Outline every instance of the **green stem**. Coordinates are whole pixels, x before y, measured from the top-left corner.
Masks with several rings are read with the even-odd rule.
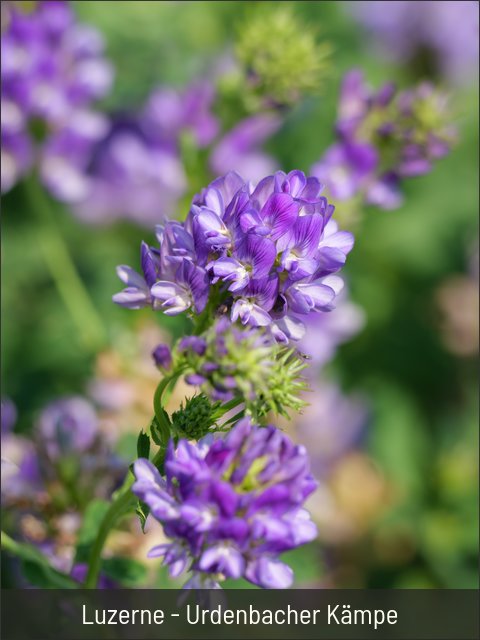
[[[101,554],[109,533],[112,528],[116,525],[120,518],[127,514],[135,503],[135,498],[130,491],[134,481],[133,475],[129,473],[121,489],[107,511],[101,523],[94,543],[90,553],[87,576],[85,582],[84,587],[88,589],[94,589],[96,588],[101,567]]]
[[[36,548],[28,544],[15,541],[9,535],[2,531],[1,534],[1,549],[27,562],[32,563],[41,569],[45,580],[50,587],[61,589],[69,589],[78,588],[79,585],[68,576],[52,568],[48,559]]]
[[[136,499],[131,492],[131,488],[134,482],[134,475],[130,471],[122,487],[117,493],[102,521],[90,554],[88,570],[84,586],[88,589],[95,589],[97,584],[101,566],[101,554],[109,533],[121,517],[127,514],[135,503]],[[167,387],[174,385],[184,370],[180,369],[165,377],[157,387],[154,397],[154,405],[155,415],[160,424],[170,432],[170,423],[162,404],[162,396]],[[166,439],[165,445],[158,450],[152,461],[154,465],[162,464],[165,454]]]
[[[58,227],[47,196],[37,179],[34,177],[25,182],[25,189],[32,211],[37,215],[40,222],[39,229],[39,242],[43,257],[59,293],[76,326],[84,347],[90,350],[95,351],[105,344],[106,334],[102,320],[91,299],[81,279]]]

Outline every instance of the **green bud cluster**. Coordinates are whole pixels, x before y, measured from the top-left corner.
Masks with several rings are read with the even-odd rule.
[[[180,409],[172,414],[172,428],[177,435],[191,440],[198,440],[213,430],[219,417],[218,410],[220,403],[216,402],[212,403],[204,394],[199,394],[187,399],[181,404]]]
[[[290,106],[306,95],[317,93],[329,69],[330,46],[325,43],[318,44],[313,31],[300,21],[289,7],[272,7],[267,5],[257,7],[240,27],[236,45],[236,53],[246,76],[246,84],[252,91],[257,100],[262,101],[264,106]]]
[[[268,392],[260,398],[260,413],[265,413],[268,411],[274,411],[284,416],[288,416],[287,409],[292,409],[299,412],[307,403],[300,397],[302,393],[308,389],[308,384],[305,379],[301,377],[301,373],[305,369],[306,365],[305,361],[299,356],[295,349],[281,349],[277,355],[271,368],[268,383]]]
[[[288,349],[277,344],[267,331],[262,328],[240,327],[220,320],[197,339],[202,341],[203,347],[200,351],[193,349],[186,349],[174,355],[179,364],[185,368],[185,378],[188,383],[201,387],[204,393],[216,400],[227,401],[237,398],[244,403],[246,411],[257,416],[266,415],[270,410],[287,416],[287,409],[299,410],[305,403],[298,397],[307,386],[300,374],[306,365],[295,349]]]

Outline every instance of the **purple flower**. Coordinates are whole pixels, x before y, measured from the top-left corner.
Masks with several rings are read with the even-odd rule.
[[[321,161],[312,167],[312,172],[321,180],[326,183],[333,197],[344,200],[354,197],[365,185],[376,168],[378,163],[378,155],[375,147],[368,144],[335,144],[328,149]]]
[[[382,53],[400,61],[406,60],[414,63],[419,56],[434,63],[434,68],[429,71],[439,71],[455,84],[471,81],[478,73],[478,3],[471,1],[441,1],[417,2],[406,0],[391,2],[351,2],[351,12],[368,30],[376,39],[376,44],[380,44]]]
[[[179,341],[178,348],[180,352],[192,351],[194,353],[200,356],[204,354],[207,346],[205,339],[197,336],[185,336]]]
[[[431,170],[434,161],[448,153],[455,138],[455,132],[448,122],[446,97],[426,82],[411,90],[397,93],[393,85],[388,83],[375,92],[367,86],[360,71],[354,69],[343,78],[336,127],[338,141],[330,147],[312,168],[312,173],[325,183],[331,196],[343,200],[354,200],[389,210],[396,208],[403,202],[399,184],[402,179],[426,173]]]
[[[2,125],[1,138],[1,189],[2,193],[9,191],[21,178],[29,170],[32,160],[32,154],[31,143],[28,136],[24,132],[20,131],[12,134],[5,132]]]
[[[156,90],[150,97],[144,110],[145,128],[150,137],[164,144],[176,145],[180,134],[184,131],[190,132],[194,136],[196,144],[200,147],[207,146],[217,134],[219,125],[216,117],[212,114],[211,109],[215,96],[215,91],[211,84],[206,81],[190,84],[183,92],[173,88],[163,87]]]
[[[70,572],[70,576],[78,583],[83,584],[86,578],[88,570],[88,565],[85,563],[75,563]],[[102,573],[101,573],[99,577],[96,589],[114,589],[118,588],[118,583]]]
[[[196,265],[189,259],[183,258],[175,273],[175,283],[169,280],[163,281],[157,281],[151,288],[151,293],[154,298],[161,303],[161,307],[166,315],[176,315],[192,307],[196,313],[200,313],[204,308],[207,302],[209,289],[207,274],[203,268]]]
[[[85,195],[85,184],[81,174],[85,164],[85,148],[104,134],[102,119],[90,111],[91,102],[104,96],[111,86],[113,75],[111,66],[103,57],[103,43],[98,31],[76,22],[70,6],[67,2],[36,2],[33,11],[25,13],[13,6],[10,7],[8,24],[1,37],[2,67],[2,191],[10,190],[35,161],[45,184],[58,198],[71,201]],[[43,131],[35,137],[31,132],[32,128],[38,130],[39,122]]]
[[[231,130],[225,134],[212,150],[210,157],[210,167],[214,173],[218,174],[228,171],[236,171],[248,181],[256,182],[263,176],[276,170],[274,159],[258,148],[281,127],[281,118],[275,113],[262,113],[244,119]]]
[[[345,290],[340,294],[334,314],[311,314],[306,321],[309,336],[299,342],[298,348],[310,358],[311,365],[307,370],[310,374],[309,378],[313,381],[321,369],[333,358],[339,345],[349,340],[363,328],[365,321],[365,315],[363,309],[346,298]]]
[[[368,424],[369,412],[365,399],[357,395],[345,396],[335,384],[311,380],[312,387],[309,396],[309,405],[298,419],[297,428],[298,435],[306,446],[312,463],[312,469],[316,478],[320,480],[324,479],[342,456],[360,444]]]
[[[280,554],[316,538],[316,528],[301,505],[317,486],[309,471],[308,457],[304,448],[293,444],[288,437],[273,426],[254,427],[248,419],[243,419],[222,439],[200,441],[196,446],[180,439],[176,451],[171,441],[165,459],[165,480],[148,460],[138,459],[133,467],[136,479],[132,491],[150,507],[151,513],[163,526],[165,534],[172,542],[152,548],[150,556],[161,556],[174,576],[188,568],[196,576],[202,575],[216,582],[220,579],[244,577],[255,584],[267,588],[287,588],[293,580],[292,570],[278,559]]]
[[[1,404],[1,447],[2,451],[1,464],[1,483],[2,501],[8,502],[27,497],[29,498],[36,497],[43,487],[38,456],[31,441],[12,433],[17,419],[17,410],[10,398],[3,398]]]
[[[321,193],[323,187],[316,178],[307,178],[300,170],[286,173],[279,171],[261,180],[255,188],[233,171],[217,179],[195,197],[185,224],[173,222],[158,230],[159,248],[142,248],[142,255],[149,254],[148,265],[142,258],[143,276],[138,275],[127,267],[119,267],[119,277],[129,286],[113,300],[130,309],[149,304],[172,316],[192,308],[197,314],[204,309],[213,290],[217,301],[229,311],[232,321],[253,326],[267,326],[283,341],[298,339],[301,333],[301,316],[320,311],[330,311],[341,288],[341,279],[331,276],[342,268],[353,245],[353,237],[349,232],[340,231],[332,218],[334,208]]]
[[[84,452],[90,448],[97,436],[98,428],[98,419],[94,409],[86,400],[81,397],[72,396],[53,402],[44,409],[39,418],[38,428],[44,446],[49,456],[53,459],[73,453]]]
[[[93,148],[84,173],[89,185],[86,194],[75,206],[74,213],[83,220],[92,223],[107,223],[123,217],[148,226],[159,220],[175,214],[178,201],[185,192],[186,182],[183,166],[176,149],[157,142],[146,134],[144,121],[138,116],[125,117],[113,116],[109,127],[102,139]]]
[[[171,351],[168,345],[164,344],[159,344],[152,353],[152,356],[157,367],[161,369],[167,370],[171,368],[172,362],[172,356]]]
[[[10,398],[6,397],[1,399],[1,432],[2,436],[11,433],[16,422],[17,418],[17,410],[15,405]]]
[[[7,503],[14,502],[18,499],[35,499],[43,489],[43,481],[40,469],[39,459],[32,442],[24,438],[10,433],[2,434],[1,442],[2,448],[1,471],[1,482],[2,502]]]

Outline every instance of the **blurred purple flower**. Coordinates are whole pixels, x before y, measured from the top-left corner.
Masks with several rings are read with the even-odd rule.
[[[364,144],[347,144],[336,144],[330,147],[319,162],[312,167],[312,171],[322,182],[327,183],[332,196],[341,200],[345,200],[355,197],[377,166],[378,162],[378,155],[376,150],[372,145]]]
[[[213,173],[219,175],[231,171],[236,171],[248,181],[256,182],[263,176],[273,172],[277,167],[274,159],[258,148],[281,127],[281,118],[275,113],[262,113],[247,118],[243,120],[224,135],[212,150],[209,162]]]
[[[306,337],[300,341],[298,348],[310,358],[311,366],[306,369],[312,380],[324,366],[333,359],[338,347],[349,340],[362,330],[365,323],[365,314],[362,308],[349,300],[344,290],[340,296],[334,314],[317,314],[309,316],[306,323],[307,327]]]
[[[143,118],[147,135],[153,140],[163,145],[176,149],[182,132],[190,132],[193,136],[197,146],[204,147],[211,143],[217,134],[219,127],[219,123],[211,110],[215,95],[214,87],[208,81],[194,82],[182,91],[169,87],[162,87],[154,91],[148,100],[143,112]]]
[[[297,433],[299,438],[308,450],[312,466],[312,470],[316,478],[320,480],[325,478],[339,459],[349,451],[360,444],[367,428],[369,416],[369,409],[366,400],[358,395],[345,396],[336,384],[311,380],[311,391],[308,395],[309,404],[297,420]]]
[[[54,460],[64,455],[84,452],[90,448],[97,436],[98,430],[98,418],[92,405],[82,397],[73,396],[54,401],[43,410],[39,418],[38,427],[40,436],[49,456]]]
[[[7,414],[4,418],[4,406],[2,402],[2,421],[1,444],[2,453],[1,462],[1,483],[2,501],[6,504],[19,498],[34,498],[42,490],[43,484],[41,476],[38,457],[32,442],[20,436],[14,434],[8,429],[13,427],[12,420],[15,416],[11,412],[13,405],[7,408]]]
[[[6,435],[12,432],[16,422],[17,418],[17,410],[15,405],[11,399],[7,397],[3,397],[1,401],[1,412],[0,416],[1,420],[1,432],[2,436]]]
[[[97,31],[77,22],[68,2],[45,1],[36,3],[33,11],[26,13],[14,6],[10,6],[7,27],[1,36],[2,70],[2,191],[9,191],[35,161],[39,164],[41,177],[59,199],[74,200],[84,195],[85,191],[80,172],[84,159],[79,147],[86,144],[83,131],[88,130],[88,137],[96,139],[104,133],[104,123],[98,124],[102,119],[89,111],[92,101],[104,96],[111,86],[113,75],[111,66],[103,57],[103,40]],[[89,128],[86,124],[87,119],[97,119],[97,127]]]
[[[40,487],[40,481],[38,465],[38,460],[31,442],[22,437],[12,433],[17,419],[17,408],[9,398],[3,398],[1,402],[1,485],[2,497],[7,502],[12,499],[26,495],[33,495]]]
[[[445,95],[436,91],[431,84],[423,83],[411,90],[397,93],[393,84],[387,83],[376,92],[367,86],[360,70],[353,70],[346,74],[342,82],[336,126],[337,142],[327,149],[322,158],[312,168],[312,173],[325,183],[331,195],[340,200],[356,200],[388,210],[396,208],[403,202],[400,187],[402,179],[424,174],[431,170],[434,161],[448,154],[455,137],[455,131],[448,123],[447,100]]]
[[[168,145],[157,142],[146,134],[144,124],[140,118],[135,117],[113,117],[107,135],[94,146],[83,173],[87,185],[84,196],[74,207],[74,213],[82,220],[91,223],[105,224],[122,217],[146,226],[175,215],[178,202],[186,190],[186,178],[181,161],[176,150]]]
[[[78,563],[74,564],[70,572],[70,576],[78,583],[83,584],[86,578],[88,570],[88,565],[85,563]],[[113,580],[101,572],[96,587],[98,589],[114,589],[118,588],[118,584]]]
[[[85,197],[75,205],[74,211],[83,221],[102,224],[122,217],[146,226],[178,216],[177,205],[187,189],[187,180],[181,157],[182,135],[191,133],[195,146],[201,148],[211,143],[218,130],[218,122],[211,110],[215,94],[213,86],[206,81],[191,83],[182,91],[167,87],[161,87],[155,90],[141,109],[136,114],[112,116],[109,130],[95,146],[88,162],[84,164],[84,173],[87,186]]]
[[[194,198],[186,223],[171,222],[156,229],[161,249],[142,245],[142,277],[123,265],[117,272],[128,288],[113,297],[115,302],[129,308],[150,305],[172,316],[192,308],[198,314],[204,309],[213,287],[222,294],[220,303],[226,303],[233,322],[271,328],[277,340],[283,342],[301,337],[302,325],[300,317],[312,312],[329,311],[334,308],[334,301],[343,286],[342,280],[334,274],[342,268],[354,241],[352,234],[339,230],[332,218],[334,208],[321,193],[323,187],[316,178],[307,178],[300,170],[286,173],[279,171],[260,181],[256,188],[233,171],[216,180]]]
[[[155,364],[158,368],[167,370],[171,368],[172,362],[172,356],[171,351],[168,345],[164,344],[159,344],[154,350],[152,354]]]
[[[149,557],[161,557],[170,568],[171,575],[176,576],[186,570],[192,571],[195,585],[205,579],[218,582],[219,574],[225,578],[244,578],[264,588],[286,588],[292,583],[293,571],[278,559],[280,554],[316,538],[316,528],[302,504],[317,486],[309,471],[308,459],[304,447],[296,446],[281,432],[273,426],[255,428],[248,419],[243,419],[222,439],[205,439],[196,445],[180,439],[176,451],[171,440],[165,459],[165,480],[161,477],[157,469],[146,459],[137,460],[134,466],[135,482],[132,491],[150,507],[151,513],[163,526],[166,536],[173,541],[153,548]]]
[[[400,61],[414,61],[426,55],[435,62],[437,72],[439,71],[455,84],[469,82],[478,75],[478,58],[479,24],[478,2],[472,1],[398,1],[356,2],[350,4],[351,12],[375,37],[386,55]]]

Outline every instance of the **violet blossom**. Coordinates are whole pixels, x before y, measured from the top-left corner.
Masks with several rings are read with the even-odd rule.
[[[34,499],[43,488],[38,457],[32,442],[20,435],[16,435],[13,431],[17,418],[17,408],[9,398],[3,398],[1,404],[1,447],[2,451],[1,462],[1,484],[2,502],[6,505],[19,499],[25,498]]]
[[[309,358],[309,367],[305,370],[311,382],[321,369],[332,360],[339,346],[350,340],[362,330],[365,324],[365,312],[360,306],[350,300],[345,289],[340,294],[334,314],[311,314],[306,322],[307,330],[306,336],[298,343],[298,349]]]
[[[281,119],[278,114],[271,112],[266,112],[251,116],[242,120],[222,137],[214,147],[210,155],[209,164],[214,174],[220,174],[230,171],[236,171],[248,181],[256,182],[264,176],[278,169],[273,158],[260,149],[261,145],[281,127]]]
[[[106,121],[101,115],[91,111],[91,103],[105,95],[111,86],[113,75],[111,65],[103,58],[103,40],[96,30],[77,22],[68,3],[50,0],[37,2],[31,12],[26,13],[12,4],[9,8],[9,21],[1,36],[2,67],[1,72],[2,132],[2,191],[8,191],[35,163],[46,186],[60,199],[72,201],[84,196],[86,185],[82,174],[90,145],[105,133]]]
[[[309,404],[299,417],[296,424],[296,432],[300,440],[307,448],[311,462],[313,475],[319,480],[323,480],[329,475],[336,464],[348,451],[360,447],[365,435],[370,415],[369,407],[365,399],[360,394],[345,395],[339,387],[333,382],[320,381],[311,379],[311,390],[308,396]]]
[[[214,173],[235,170],[245,174],[246,180],[257,180],[277,167],[273,158],[260,149],[263,142],[277,130],[281,123],[280,117],[273,113],[263,113],[245,119],[219,137],[219,124],[211,110],[215,94],[213,85],[205,80],[188,85],[183,91],[163,86],[156,89],[137,113],[112,115],[107,134],[93,147],[84,174],[87,196],[75,204],[74,211],[82,220],[91,223],[107,223],[123,217],[145,226],[176,217],[178,204],[187,191],[187,176],[182,157],[184,139],[190,137],[196,151],[208,146],[209,165]]]
[[[316,528],[302,505],[317,485],[311,476],[305,448],[292,444],[287,436],[273,426],[256,427],[245,417],[223,438],[212,440],[210,436],[195,445],[180,439],[176,450],[171,440],[165,458],[165,480],[147,459],[138,459],[134,465],[135,482],[132,491],[150,507],[151,515],[162,524],[165,534],[172,541],[152,548],[149,557],[162,557],[172,576],[177,576],[187,569],[195,580],[187,582],[186,587],[191,588],[192,584],[212,587],[225,578],[244,578],[264,588],[287,588],[293,581],[293,571],[278,558],[280,554],[316,538]]]
[[[478,3],[472,0],[438,1],[429,1],[395,0],[397,1],[355,2],[350,3],[350,11],[355,17],[373,36],[374,42],[384,54],[398,61],[406,61],[414,64],[426,60],[432,67],[427,71],[439,72],[455,84],[470,82],[478,73],[478,48],[479,22]]]
[[[323,187],[315,177],[307,178],[300,170],[286,173],[279,171],[260,181],[256,187],[233,171],[216,180],[194,198],[185,223],[171,222],[157,228],[158,248],[143,244],[141,251],[143,277],[124,265],[118,268],[118,275],[128,287],[113,298],[116,303],[131,308],[149,305],[169,315],[175,315],[184,311],[202,313],[212,295],[219,296],[217,308],[223,303],[233,322],[269,328],[278,341],[298,340],[304,333],[301,318],[310,314],[332,310],[344,283],[336,274],[343,266],[354,241],[351,233],[339,230],[332,216],[335,209],[321,193]]]
[[[169,144],[163,144],[149,136],[145,130],[145,122],[137,115],[131,116],[112,116],[107,133],[92,149],[84,174],[86,185],[85,197],[75,204],[73,211],[83,222],[102,224],[125,218],[142,225],[148,226],[159,220],[174,215],[179,199],[184,195],[186,188],[186,176],[177,150]]]
[[[107,223],[124,217],[146,227],[175,216],[179,201],[187,191],[187,178],[181,156],[182,136],[191,135],[195,146],[200,149],[211,143],[217,133],[219,125],[211,109],[215,94],[214,87],[207,81],[190,83],[183,91],[164,86],[156,88],[136,113],[112,115],[109,130],[93,148],[89,161],[85,168],[86,194],[74,207],[74,213],[84,221],[92,223]]]
[[[397,208],[402,203],[401,183],[403,179],[428,173],[436,160],[448,154],[455,138],[455,129],[448,124],[447,97],[428,83],[423,83],[410,90],[399,92],[388,82],[375,92],[366,84],[361,70],[354,70],[346,74],[342,84],[336,126],[337,141],[327,149],[322,158],[312,168],[312,173],[327,185],[329,194],[336,199],[358,201],[388,210]]]
[[[54,460],[73,452],[82,453],[88,450],[93,444],[98,434],[98,419],[95,411],[91,404],[82,397],[73,396],[60,399],[51,403],[41,412],[38,422],[39,433],[42,443],[50,457]]]

